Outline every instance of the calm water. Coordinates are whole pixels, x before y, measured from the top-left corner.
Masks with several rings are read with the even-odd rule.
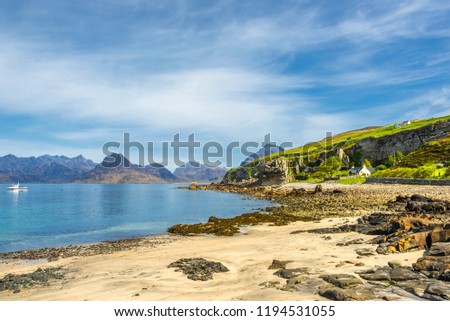
[[[26,192],[17,192],[5,190],[8,185],[0,185],[0,252],[61,246],[72,244],[84,244],[167,232],[167,228],[178,223],[187,223],[204,222],[211,216],[229,217],[266,207],[270,205],[269,201],[241,199],[241,195],[209,191],[192,191],[174,188],[178,185],[104,185],[88,184],[84,185],[70,184],[41,185],[37,184],[28,185],[31,189]]]

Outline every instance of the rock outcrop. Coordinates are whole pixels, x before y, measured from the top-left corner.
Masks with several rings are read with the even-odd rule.
[[[229,269],[219,262],[209,261],[202,258],[185,258],[172,263],[167,268],[176,268],[175,272],[176,271],[182,271],[186,275],[188,279],[196,281],[205,281],[213,279],[213,273],[222,273],[229,272]]]

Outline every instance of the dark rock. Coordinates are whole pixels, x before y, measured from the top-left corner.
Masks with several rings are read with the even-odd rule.
[[[388,264],[389,267],[393,269],[400,268],[410,268],[408,267],[403,265],[401,262],[397,261],[389,261]]]
[[[319,295],[331,300],[338,301],[359,301],[372,300],[376,297],[370,291],[360,288],[343,289],[339,288],[332,288],[319,291]]]
[[[431,247],[424,252],[424,256],[450,256],[450,243],[444,243],[438,242],[440,243],[433,243]]]
[[[355,231],[355,225],[350,225],[346,224],[338,227],[324,228],[313,229],[304,231],[294,231],[289,234],[295,234],[307,232],[309,233],[322,234],[341,233],[346,233]]]
[[[444,201],[440,201],[434,200],[430,198],[419,195],[412,195],[410,201],[407,201],[406,210],[409,211],[419,213],[445,213],[448,209],[450,207],[450,203]]]
[[[450,281],[450,256],[425,256],[418,259],[416,263],[413,264],[413,269],[424,274],[429,277],[446,281]]]
[[[321,275],[320,278],[321,278],[325,281],[332,284],[337,287],[342,288],[347,288],[352,287],[363,284],[363,282],[359,279],[353,275],[347,274],[328,274],[326,275]]]
[[[299,286],[305,279],[305,278],[301,276],[297,276],[291,278],[286,281],[286,285],[281,288],[280,289],[280,290],[285,291],[300,291]]]
[[[298,276],[302,274],[309,274],[309,268],[296,268],[292,269],[280,269],[273,274],[282,278],[289,279]]]
[[[425,291],[425,295],[430,296],[434,299],[439,300],[439,299],[446,300],[450,300],[450,285],[446,283],[440,282],[438,283],[433,283],[429,284]]]
[[[282,261],[274,259],[272,263],[268,268],[269,269],[286,269],[286,265],[295,261],[292,260]]]
[[[322,193],[323,191],[322,185],[321,184],[317,184],[315,188],[314,193]]]
[[[186,274],[188,279],[198,281],[196,280],[206,281],[213,278],[213,273],[220,273],[229,272],[229,269],[219,262],[209,261],[202,258],[187,258],[185,259],[181,259],[174,262],[169,265],[168,268],[177,268],[176,271],[181,271]]]
[[[361,238],[356,239],[352,240],[351,240],[347,242],[345,242],[337,243],[336,246],[346,246],[359,244],[363,244],[364,242],[365,241]]]
[[[1,279],[0,280],[0,292],[5,291],[11,291],[14,293],[19,293],[22,289],[48,285],[50,281],[62,279],[65,276],[61,268],[48,268],[44,269],[40,268],[35,271],[31,273],[18,275],[14,274],[8,274]]]
[[[360,277],[366,280],[371,281],[379,281],[390,282],[391,280],[391,275],[390,275],[392,270],[390,267],[386,266],[387,267],[378,267],[371,269],[363,271],[360,271],[356,272]]]
[[[395,268],[391,270],[390,275],[391,281],[401,281],[414,280],[423,279],[423,276],[418,273],[416,273],[407,268]]]

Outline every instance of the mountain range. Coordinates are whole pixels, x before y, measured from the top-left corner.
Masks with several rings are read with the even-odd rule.
[[[73,181],[85,173],[94,169],[96,165],[94,162],[85,158],[81,155],[71,158],[64,156],[55,156],[45,155],[37,157],[17,157],[10,154],[0,158],[0,182],[7,183],[19,181],[30,183],[63,183]]]
[[[184,167],[177,168],[174,173],[170,172],[167,168],[160,164],[155,163],[147,166],[140,166],[132,163],[121,154],[112,154],[104,158],[100,165],[90,160],[85,158],[81,155],[71,158],[64,156],[55,156],[45,155],[37,157],[18,157],[10,154],[0,158],[0,183],[11,183],[15,182],[34,183],[163,183],[186,182],[207,182],[218,181],[222,179],[227,170],[224,168],[210,168],[202,164],[188,164]]]
[[[179,167],[175,169],[174,174],[177,177],[179,181],[184,182],[190,182],[195,181],[206,182],[217,181],[222,179],[227,171],[227,169],[222,167],[209,167],[203,164],[196,162],[187,162],[184,167]]]

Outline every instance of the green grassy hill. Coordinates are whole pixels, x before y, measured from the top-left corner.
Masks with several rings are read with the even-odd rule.
[[[364,163],[370,167],[371,161],[374,165],[378,165],[374,176],[389,177],[409,177],[442,178],[450,175],[450,171],[442,167],[450,164],[450,137],[447,136],[450,128],[450,116],[420,120],[416,120],[384,126],[374,126],[346,132],[279,153],[273,154],[254,161],[242,167],[232,169],[225,175],[224,182],[235,182],[267,179],[274,176],[277,172],[282,174],[281,180],[287,182],[299,180],[320,181],[326,177],[347,176],[350,166],[360,166]],[[258,165],[263,162],[272,168],[257,170]],[[334,166],[336,162],[328,162],[330,156],[336,159],[342,164]],[[279,171],[272,171],[278,167]],[[338,156],[342,157],[342,162]]]
[[[402,160],[400,164],[402,167],[406,167],[413,168],[423,166],[436,164],[441,163],[445,163],[450,161],[450,137],[448,137],[443,139],[435,141],[427,142],[421,147],[414,151],[410,153]]]
[[[450,120],[450,115],[445,117],[427,119],[425,120],[415,120],[411,121],[411,124],[399,127],[395,124],[384,126],[376,126],[344,132],[345,133],[340,133],[329,138],[322,139],[321,141],[309,143],[302,146],[285,151],[284,156],[296,155],[297,156],[303,154],[315,152],[321,152],[327,149],[331,150],[345,146],[345,148],[350,148],[362,139],[371,137],[376,138],[395,134],[404,131],[417,129],[422,127],[442,121]],[[280,156],[280,154],[271,154],[269,158]]]

